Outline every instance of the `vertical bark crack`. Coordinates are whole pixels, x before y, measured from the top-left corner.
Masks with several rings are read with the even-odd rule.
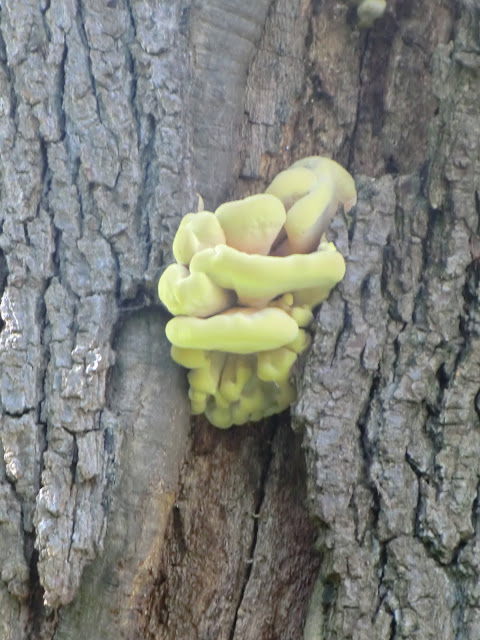
[[[351,172],[353,167],[355,156],[355,144],[357,132],[359,124],[363,94],[363,81],[362,76],[365,63],[365,59],[368,47],[369,35],[367,32],[360,54],[360,58],[358,74],[358,88],[357,103],[355,113],[355,118],[350,139],[347,167],[346,168]]]
[[[244,573],[243,582],[233,620],[229,636],[229,640],[234,640],[240,608],[241,608],[247,587],[252,571],[253,564],[255,561],[255,551],[257,543],[259,524],[259,519],[261,515],[262,506],[265,498],[265,489],[273,458],[273,452],[272,443],[278,428],[278,415],[271,418],[271,425],[267,437],[268,446],[266,450],[260,478],[255,506],[255,510],[252,516],[253,521],[252,536],[248,559],[247,559]]]

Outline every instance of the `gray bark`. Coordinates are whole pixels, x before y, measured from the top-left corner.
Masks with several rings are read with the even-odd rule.
[[[435,638],[463,640],[480,637],[478,490],[480,471],[480,159],[480,83],[479,10],[474,0],[389,1],[386,14],[368,31],[358,29],[352,4],[330,0],[19,0],[0,3],[0,312],[0,391],[2,407],[0,446],[0,639],[277,639],[282,640]],[[185,373],[170,360],[164,328],[167,317],[154,293],[159,275],[171,258],[170,245],[181,215],[195,208],[199,192],[210,210],[223,201],[263,190],[276,173],[298,158],[312,153],[333,156],[355,175],[359,193],[358,207],[333,221],[329,234],[347,260],[347,277],[317,312],[313,346],[296,375],[299,397],[290,414],[223,432],[189,416]]]

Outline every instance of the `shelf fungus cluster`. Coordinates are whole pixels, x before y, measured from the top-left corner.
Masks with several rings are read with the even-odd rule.
[[[276,177],[265,192],[221,205],[215,212],[201,211],[184,215],[173,243],[175,262],[165,270],[159,282],[159,297],[174,317],[166,325],[166,336],[172,344],[172,359],[188,369],[189,393],[193,414],[205,413],[212,425],[222,428],[257,420],[282,411],[295,399],[295,388],[288,378],[299,355],[309,346],[311,339],[307,329],[313,318],[312,309],[328,297],[330,290],[345,276],[344,258],[325,237],[325,231],[341,203],[346,211],[356,203],[355,184],[349,173],[334,161],[323,157],[309,157],[295,163]]]

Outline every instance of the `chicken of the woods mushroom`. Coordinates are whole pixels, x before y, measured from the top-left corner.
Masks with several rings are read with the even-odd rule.
[[[324,300],[345,275],[345,261],[332,242],[327,241],[325,233],[340,204],[347,212],[356,202],[355,184],[349,173],[336,162],[326,157],[312,156],[298,161],[277,175],[265,192],[223,204],[214,212],[204,211],[185,214],[173,242],[173,252],[176,262],[165,269],[160,279],[158,289],[160,299],[174,316],[166,325],[166,336],[172,344],[171,355],[176,362],[188,369],[189,393],[193,414],[204,413],[213,426],[224,428],[260,419],[282,411],[294,401],[297,394],[289,376],[298,357],[312,342],[307,330],[313,319],[312,310]]]

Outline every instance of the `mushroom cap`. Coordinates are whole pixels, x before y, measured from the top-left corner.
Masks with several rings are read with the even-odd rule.
[[[191,404],[191,410],[193,415],[198,415],[203,413],[206,411],[209,395],[203,392],[197,390],[190,386],[188,393]]]
[[[386,0],[363,0],[357,8],[357,14],[359,26],[362,28],[370,28],[376,20],[382,16],[386,9]]]
[[[234,424],[233,421],[230,408],[222,408],[217,406],[219,405],[212,403],[206,407],[205,411],[205,415],[210,423],[214,426],[221,429],[228,429]]]
[[[176,316],[166,324],[166,336],[174,346],[190,349],[198,349],[217,350],[228,353],[247,354],[276,348],[292,342],[297,336],[299,330],[296,322],[283,309],[269,308],[257,310],[244,308],[234,308],[223,313],[204,319],[185,316]]]
[[[342,255],[337,250],[321,251],[305,255],[295,254],[284,257],[251,255],[240,252],[226,245],[221,245],[213,249],[205,249],[194,256],[190,266],[192,273],[198,271],[207,274],[214,283],[222,288],[234,290],[238,296],[240,303],[259,307],[281,294],[306,288],[324,286],[332,288],[343,278],[345,271],[345,262]]]
[[[287,239],[280,235],[271,252],[283,257],[292,253],[307,253],[314,251],[336,212],[339,204],[342,203],[346,212],[356,203],[356,190],[353,178],[343,167],[329,158],[318,156],[310,156],[294,163],[286,170],[277,175],[266,191],[277,196],[284,203],[287,213],[284,229]]]
[[[308,306],[312,308],[316,307],[322,302],[327,299],[331,291],[331,287],[321,285],[317,287],[307,288],[294,292],[294,304],[300,306]]]
[[[264,352],[257,353],[257,372],[258,378],[264,381],[274,381],[279,382],[287,379],[290,373],[291,369],[297,358],[297,354],[287,347],[280,347],[280,348]]]
[[[208,247],[212,247],[226,242],[225,234],[216,216],[211,212],[202,210],[196,213],[187,213],[182,219],[174,239],[172,248],[175,259],[179,264],[188,265],[194,254]]]
[[[277,298],[268,304],[268,306],[280,308],[287,312],[297,323],[299,327],[306,327],[310,325],[313,320],[313,314],[309,305],[294,305],[294,295],[291,293],[287,293],[279,298]]]
[[[227,354],[217,351],[211,351],[206,354],[207,358],[207,366],[190,370],[188,374],[188,378],[191,388],[198,392],[212,395],[216,394],[222,372],[227,356]]]
[[[243,389],[248,381],[254,374],[254,367],[255,365],[253,356],[245,355],[229,354],[222,372],[219,388],[219,394],[229,402],[232,403],[240,399]]]
[[[287,380],[278,382],[266,382],[256,378],[250,380],[245,387],[239,400],[228,407],[221,407],[216,401],[216,397],[208,400],[205,414],[208,420],[215,426],[219,428],[228,428],[234,424],[243,424],[250,421],[256,421],[284,410],[296,399],[296,389]]]
[[[313,321],[314,317],[310,306],[306,304],[302,305],[294,306],[291,309],[290,314],[297,323],[299,327],[306,327],[310,325]]]
[[[227,428],[234,424],[242,424],[249,421],[255,421],[283,410],[295,399],[295,388],[287,380],[301,346],[308,346],[309,335],[301,329],[297,338],[285,347],[251,354],[238,354],[198,349],[186,349],[172,346],[172,354],[178,363],[192,367],[188,375],[190,385],[189,394],[193,414],[205,413],[210,422],[219,428]]]
[[[208,353],[210,352],[200,349],[186,349],[172,345],[170,352],[172,359],[183,367],[191,369],[208,366]]]
[[[264,386],[258,379],[253,380],[243,389],[241,397],[237,403],[235,403],[230,407],[232,415],[232,420],[234,424],[242,424],[249,421],[254,416],[260,419],[264,414],[266,407],[270,404],[268,394]]]
[[[334,184],[337,197],[339,202],[343,204],[345,211],[347,211],[356,204],[357,197],[354,179],[347,170],[338,163],[330,158],[322,156],[309,156],[293,163],[288,170],[301,167],[306,168],[314,172],[319,182],[326,178],[330,179]]]
[[[291,253],[309,253],[315,250],[318,245],[323,234],[327,229],[336,211],[338,205],[334,184],[327,178],[318,183],[314,190],[310,192],[292,205],[288,212],[285,227]]]
[[[168,266],[163,273],[158,284],[158,294],[160,299],[171,313],[175,315],[189,315],[197,317],[207,317],[220,312],[231,306],[235,299],[232,293],[215,284],[205,273],[199,272],[190,273],[186,266],[174,263]]]
[[[266,190],[266,193],[274,195],[281,200],[284,206],[287,211],[296,201],[303,197],[313,189],[317,182],[317,176],[313,171],[306,167],[298,166],[300,167],[290,168],[279,173],[274,179]]]
[[[293,341],[287,345],[288,349],[293,351],[297,354],[301,353],[309,347],[312,341],[310,334],[306,331],[300,328],[298,334],[294,341]]]
[[[274,241],[284,225],[286,218],[285,208],[280,200],[272,194],[257,194],[240,200],[224,203],[215,211],[215,215],[220,223],[226,237],[226,241],[228,245],[246,253],[267,255]]]
[[[274,391],[272,395],[270,404],[264,414],[265,417],[284,411],[287,408],[295,401],[297,395],[295,387],[287,380],[277,382],[269,384],[274,385]],[[270,383],[263,383],[268,384]]]

